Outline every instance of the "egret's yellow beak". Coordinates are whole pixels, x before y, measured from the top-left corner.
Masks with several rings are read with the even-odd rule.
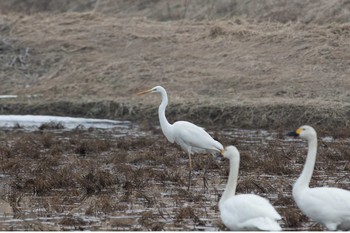
[[[152,92],[152,89],[151,89],[137,93],[137,95],[141,95],[146,94]]]
[[[223,148],[220,152],[220,154],[223,158],[224,156],[225,150]]]

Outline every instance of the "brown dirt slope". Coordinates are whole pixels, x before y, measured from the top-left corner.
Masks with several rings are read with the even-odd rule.
[[[272,8],[273,1],[262,1],[258,4],[248,0],[245,8],[233,0],[230,15],[215,13],[215,18],[194,16],[199,11],[190,0],[184,5],[159,1],[147,1],[143,3],[130,1],[107,1],[91,2],[73,1],[60,8],[51,1],[44,5],[37,0],[30,11],[20,4],[12,5],[7,1],[2,1],[0,20],[0,67],[1,94],[18,94],[21,98],[9,101],[1,100],[2,113],[19,112],[34,113],[71,114],[130,119],[139,121],[155,118],[159,95],[140,97],[134,94],[139,91],[159,84],[167,88],[171,103],[168,113],[171,120],[180,119],[194,120],[203,124],[242,127],[277,127],[304,124],[325,124],[325,127],[347,125],[349,120],[350,26],[347,15],[348,1],[306,1],[302,3],[294,1],[282,1]],[[332,21],[322,20],[302,20],[298,17],[289,17],[290,20],[272,20],[271,14],[279,9],[291,12],[310,9],[317,6],[333,12]],[[154,12],[165,12],[165,10],[185,9],[185,17],[165,21]],[[203,8],[213,4],[213,12],[218,11],[218,4],[229,4],[228,0],[208,3]],[[308,17],[314,19],[321,18],[321,14]],[[251,17],[258,9],[260,16]],[[64,107],[67,112],[56,112]],[[55,109],[48,106],[56,102]],[[74,111],[82,105],[81,112]]]

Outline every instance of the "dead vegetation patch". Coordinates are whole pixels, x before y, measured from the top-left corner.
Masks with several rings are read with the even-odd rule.
[[[103,190],[115,184],[118,180],[118,179],[114,177],[111,173],[99,170],[92,169],[89,173],[78,178],[78,182],[82,189],[86,194],[87,195],[91,195],[98,194]]]
[[[179,208],[179,209],[176,213],[175,219],[176,217],[176,223],[185,222],[183,221],[187,222],[189,220],[194,221],[192,222],[196,225],[204,225],[204,224],[197,215],[195,209],[194,211],[192,207],[186,207],[182,208]]]
[[[60,129],[64,129],[64,126],[62,122],[55,122],[51,121],[53,122],[43,123],[43,124],[39,126],[39,130],[45,130]]]
[[[3,173],[12,175],[9,184],[11,191],[9,195],[11,204],[21,218],[27,215],[25,211],[40,208],[40,216],[48,216],[65,215],[57,223],[61,229],[96,229],[87,217],[106,219],[101,216],[125,216],[126,220],[114,221],[110,224],[117,229],[150,230],[189,229],[201,229],[209,226],[223,229],[219,222],[219,212],[217,204],[226,185],[229,166],[228,160],[219,161],[210,155],[193,155],[192,189],[188,191],[188,156],[179,148],[170,144],[160,135],[133,137],[111,137],[110,133],[101,134],[97,131],[82,130],[56,132],[48,131],[27,132],[23,131],[10,131],[0,135],[2,140],[0,147],[1,163],[0,168]],[[299,140],[287,141],[282,130],[272,133],[256,131],[247,136],[234,130],[232,134],[215,133],[225,144],[235,142],[241,153],[241,163],[237,193],[254,193],[269,199],[283,216],[282,226],[286,229],[321,229],[316,225],[306,225],[311,221],[301,215],[291,196],[291,187],[300,173],[306,157],[306,143]],[[347,141],[342,138],[322,142],[321,136],[315,172],[311,183],[312,187],[326,185],[338,187],[346,187],[348,178],[344,172],[349,170],[349,164],[343,163],[347,156]],[[84,148],[86,154],[78,153],[77,148]],[[128,218],[138,213],[138,217]],[[78,212],[82,218],[76,218]]]
[[[154,214],[150,211],[145,211],[142,215],[138,222],[148,230],[151,231],[162,231],[166,230],[164,229],[165,223],[157,221],[158,217],[158,216]]]

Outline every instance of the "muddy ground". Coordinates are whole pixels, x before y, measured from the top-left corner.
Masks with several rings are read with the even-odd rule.
[[[281,223],[286,230],[322,230],[300,214],[290,196],[291,186],[299,173],[304,160],[305,150],[303,144],[285,141],[283,134],[303,124],[315,125],[320,137],[333,136],[336,141],[323,141],[312,185],[328,185],[348,188],[347,140],[350,136],[349,126],[350,112],[350,30],[349,1],[310,0],[216,1],[119,1],[99,0],[95,1],[3,0],[0,5],[0,95],[18,95],[17,99],[0,99],[0,114],[35,114],[105,118],[131,121],[138,127],[119,137],[117,131],[81,130],[69,132],[43,131],[27,132],[19,127],[1,130],[1,167],[5,186],[4,197],[15,211],[15,217],[2,222],[2,229],[38,229],[193,230],[223,230],[218,215],[217,202],[226,182],[227,162],[220,162],[208,156],[200,155],[195,157],[196,169],[195,188],[187,193],[187,156],[176,147],[168,144],[158,127],[157,108],[160,102],[160,95],[136,96],[137,92],[162,84],[167,90],[170,102],[167,111],[169,121],[188,120],[204,127],[223,141],[225,145],[234,144],[242,151],[242,167],[239,193],[254,192],[269,198],[284,218]],[[257,130],[258,140],[250,132],[241,129]]]
[[[2,131],[0,147],[2,180],[5,180],[6,191],[3,195],[15,212],[0,219],[1,230],[169,230],[226,230],[219,219],[218,202],[225,187],[228,173],[228,161],[217,160],[210,155],[193,155],[194,169],[192,180],[192,187],[188,191],[188,164],[187,155],[176,146],[169,144],[158,128],[143,131],[134,126],[122,132],[117,129],[105,130],[78,128],[72,131],[48,127],[28,132],[19,126]],[[305,159],[306,151],[305,143],[285,137],[285,132],[280,131],[246,130],[230,129],[226,131],[213,132],[225,145],[234,144],[241,150],[241,166],[237,193],[255,193],[269,199],[283,217],[280,223],[284,230],[324,230],[321,226],[312,222],[298,210],[291,196],[291,188],[299,174]],[[312,187],[328,185],[347,189],[349,185],[348,141],[344,138],[320,137],[319,155],[311,185]]]

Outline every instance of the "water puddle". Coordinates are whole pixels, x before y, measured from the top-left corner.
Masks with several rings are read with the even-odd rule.
[[[123,128],[129,128],[132,122],[126,121],[119,121],[104,119],[77,118],[71,117],[52,116],[38,115],[0,115],[0,127],[7,128],[18,127],[30,130],[36,129],[42,125],[46,123],[52,123],[61,124],[63,128],[68,129],[73,129],[79,127],[89,128],[91,127],[100,129]]]

